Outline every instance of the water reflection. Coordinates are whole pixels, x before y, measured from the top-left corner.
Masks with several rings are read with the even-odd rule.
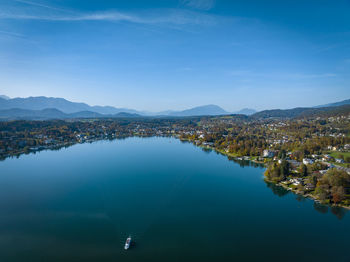
[[[316,201],[315,200],[313,206],[316,211],[322,214],[324,214],[328,213],[329,208],[330,209],[332,214],[333,214],[340,220],[344,217],[348,210],[342,207],[336,206],[329,206]],[[273,194],[279,196],[277,197],[282,197],[290,193],[292,191],[289,191],[284,188],[283,187],[267,181],[265,181],[266,185],[273,193]],[[295,194],[295,199],[299,202],[306,202],[307,198],[301,195],[297,194]]]
[[[243,160],[242,158],[242,160],[232,157],[228,156],[228,159],[238,164],[239,164],[239,166],[243,168],[246,167],[265,168],[264,167],[264,165],[260,163],[258,163],[248,160]]]
[[[14,158],[18,159],[23,155],[27,155],[34,154],[34,155],[43,151],[59,151],[62,149],[66,149],[74,145],[79,144],[79,142],[75,141],[76,142],[71,141],[73,142],[66,142],[65,144],[49,145],[41,145],[37,147],[34,149],[29,149],[19,153],[16,153],[12,155],[0,155],[0,161],[4,161],[8,158],[10,159]],[[130,137],[125,135],[121,135],[117,137],[109,137],[90,139],[92,140],[87,140],[81,143],[87,143],[91,144],[98,141],[104,141],[108,140],[109,141],[120,140],[124,140]]]
[[[201,147],[202,151],[206,153],[208,153],[212,152],[212,149],[207,147]]]
[[[318,212],[324,214],[326,214],[327,213],[329,208],[328,207],[327,205],[324,205],[320,203],[315,201],[313,207],[314,205],[314,209]]]
[[[280,197],[282,197],[288,194],[290,192],[284,188],[280,186],[278,186],[272,183],[265,181],[265,182],[267,186],[267,187],[271,189],[273,193],[274,194]]]
[[[346,209],[341,207],[336,206],[332,206],[334,207],[331,207],[331,213],[334,214],[340,221],[343,217],[344,218],[345,215],[347,211]]]
[[[302,195],[296,194],[295,199],[299,202],[305,202],[306,200],[307,199],[303,196]]]

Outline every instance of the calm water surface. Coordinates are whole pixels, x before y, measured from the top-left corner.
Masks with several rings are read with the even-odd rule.
[[[240,165],[214,152],[206,152],[195,146],[170,138],[130,138],[125,140],[107,141],[76,145],[59,151],[47,151],[0,162],[0,262],[46,261],[239,261],[340,261],[349,262],[350,214],[343,210],[314,205],[313,201],[302,198],[267,184],[263,180],[263,169]],[[125,240],[130,233],[135,241],[131,249],[127,251],[122,250]]]

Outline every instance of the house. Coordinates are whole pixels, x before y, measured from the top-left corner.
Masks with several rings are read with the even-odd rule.
[[[296,186],[302,184],[303,184],[303,180],[300,178],[293,178],[289,179],[289,180],[292,184]]]
[[[326,154],[324,155],[323,156],[322,160],[325,161],[329,161],[332,157],[330,155]]]
[[[294,181],[293,184],[294,185],[296,186],[300,184],[300,181]]]
[[[308,183],[305,185],[305,189],[308,190],[314,190],[315,189],[315,185],[311,184],[312,183]]]
[[[335,146],[330,146],[332,145],[328,146],[327,147],[328,150],[336,151],[339,149]]]
[[[303,164],[305,165],[309,165],[314,163],[315,162],[311,159],[305,158],[303,160]]]
[[[343,159],[339,159],[337,158],[335,159],[336,163],[344,163],[344,160]]]
[[[272,158],[275,154],[275,152],[270,150],[265,149],[263,152],[263,157]]]

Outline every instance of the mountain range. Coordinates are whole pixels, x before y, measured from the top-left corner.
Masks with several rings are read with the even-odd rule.
[[[315,115],[331,115],[340,113],[340,114],[348,112],[350,112],[350,104],[343,104],[345,105],[336,106],[305,108],[297,108],[282,110],[281,109],[267,110],[261,111],[254,114],[251,117],[255,119],[272,118],[297,118],[310,116]]]
[[[330,107],[341,106],[350,104],[350,99],[346,99],[348,100],[345,100],[338,102],[328,104],[316,106],[314,108]]]
[[[36,119],[40,120],[53,119],[95,118],[118,118],[141,117],[149,116],[156,117],[164,117],[168,116],[175,117],[185,117],[209,115],[207,116],[238,114],[251,116],[255,118],[284,117],[294,117],[321,112],[332,111],[328,108],[350,105],[350,99],[334,103],[306,108],[298,108],[282,110],[278,109],[270,110],[266,110],[259,112],[253,109],[245,108],[236,112],[228,112],[216,105],[206,105],[192,108],[181,111],[166,111],[155,113],[151,113],[139,111],[133,109],[121,108],[117,108],[110,106],[91,106],[85,103],[72,102],[62,98],[56,98],[40,96],[41,97],[15,98],[12,99],[1,94],[0,99],[0,120],[23,119]]]
[[[122,108],[117,108],[109,106],[90,106],[86,103],[82,103],[72,102],[62,98],[56,98],[40,96],[41,97],[16,98],[11,99],[0,97],[0,110],[7,109],[13,109],[15,108],[31,110],[41,110],[49,108],[54,108],[59,110],[67,114],[75,113],[83,111],[89,111],[101,114],[116,114],[122,112],[136,114],[134,113],[139,113],[135,110]]]
[[[336,113],[340,112],[341,113],[345,111],[350,111],[350,99],[342,101],[313,107],[301,107],[290,109],[283,109],[285,110],[278,109],[266,110],[258,112],[252,115],[253,118],[294,118],[313,115],[318,114]]]
[[[90,118],[124,118],[141,117],[140,115],[131,113],[121,112],[114,114],[100,114],[95,112],[87,111],[82,111],[74,113],[65,113],[55,108],[48,108],[40,110],[31,110],[25,109],[15,108],[13,109],[8,109],[0,110],[0,120],[4,121],[9,120],[38,120],[61,119],[67,119]]]
[[[17,109],[33,110],[38,111],[50,108],[50,109],[54,108],[66,114],[71,114],[86,111],[97,113],[103,115],[114,115],[120,113],[136,114],[142,116],[188,116],[211,115],[223,115],[232,114],[232,112],[228,112],[216,105],[206,105],[180,111],[165,111],[156,113],[152,113],[134,110],[135,109],[119,108],[108,106],[91,106],[85,103],[72,102],[62,98],[56,98],[40,96],[41,97],[15,98],[12,99],[3,95],[0,98],[0,110]],[[244,109],[235,113],[246,114],[248,115],[257,112],[253,109]]]

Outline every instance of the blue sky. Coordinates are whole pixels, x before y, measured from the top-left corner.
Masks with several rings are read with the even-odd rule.
[[[258,109],[283,108],[318,105],[350,98],[350,0],[317,1],[295,0],[274,1],[186,0],[141,1],[123,0],[0,0],[0,93],[12,97],[43,96],[62,97],[74,101],[86,102],[92,105],[110,105],[141,110],[158,111],[169,109],[182,109],[205,104],[216,104],[231,112],[246,107]]]

